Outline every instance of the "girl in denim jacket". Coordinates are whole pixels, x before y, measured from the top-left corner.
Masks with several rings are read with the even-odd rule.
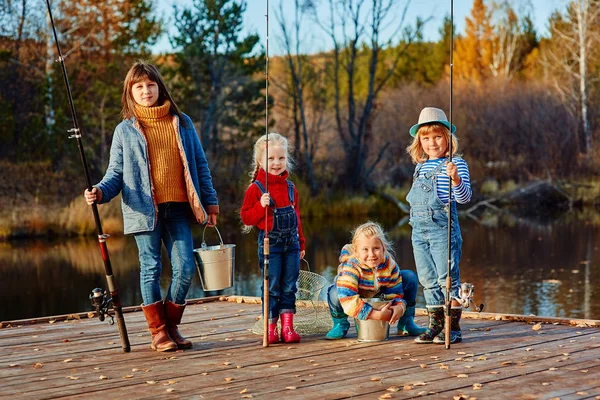
[[[111,145],[109,165],[104,177],[91,191],[85,190],[84,196],[88,204],[109,202],[121,192],[125,234],[134,234],[139,252],[141,292],[144,304],[142,308],[152,335],[151,348],[158,351],[166,351],[193,347],[192,343],[181,336],[178,330],[186,304],[186,298],[195,270],[191,224],[193,220],[215,226],[219,210],[218,201],[205,155],[191,119],[180,111],[169,93],[156,66],[138,61],[129,69],[124,82],[122,101],[122,111],[123,121],[116,127]],[[172,277],[164,302],[160,287],[162,243],[164,244],[172,265]]]
[[[448,266],[448,220],[447,216],[450,190],[452,188],[451,264],[450,269],[452,284],[450,292],[452,299],[450,314],[451,318],[451,344],[462,340],[460,325],[462,310],[461,303],[457,301],[460,284],[459,262],[462,254],[462,240],[456,207],[457,202],[463,204],[469,202],[472,194],[471,189],[468,164],[461,158],[453,154],[459,149],[454,133],[456,128],[449,123],[444,112],[440,108],[426,107],[421,111],[418,122],[409,131],[414,140],[407,150],[416,166],[412,186],[407,196],[410,207],[410,224],[412,228],[412,244],[418,277],[422,286],[429,315],[429,328],[414,341],[418,343],[429,343],[444,344],[444,311],[446,282]],[[452,140],[452,162],[448,161],[450,140]]]
[[[259,266],[262,271],[264,264],[264,254],[263,243],[266,229],[268,229],[269,245],[269,308],[268,341],[271,345],[280,341],[288,343],[299,342],[302,337],[294,331],[293,320],[296,309],[295,305],[300,262],[305,253],[305,242],[300,217],[298,194],[294,185],[288,178],[291,161],[286,138],[276,133],[269,133],[268,138],[268,159],[266,159],[267,134],[258,139],[254,146],[253,163],[251,184],[246,191],[240,214],[248,232],[255,225],[260,230],[258,238],[258,250]],[[281,315],[281,336],[277,331],[277,323]],[[266,189],[266,181],[268,173],[268,193]],[[264,210],[269,206],[267,218]]]

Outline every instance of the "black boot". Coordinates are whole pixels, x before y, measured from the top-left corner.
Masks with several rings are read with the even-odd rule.
[[[426,331],[417,337],[415,340],[416,343],[433,343],[435,337],[441,332],[443,332],[444,326],[444,308],[443,304],[438,306],[427,306],[429,317],[429,325]]]
[[[462,307],[451,307],[450,312],[451,322],[450,343],[457,343],[462,341],[462,337],[461,330],[459,323],[462,315]],[[445,332],[443,331],[433,339],[433,343],[438,344],[445,344]]]

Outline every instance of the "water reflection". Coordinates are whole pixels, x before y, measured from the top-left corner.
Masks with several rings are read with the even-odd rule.
[[[600,273],[597,238],[599,227],[581,221],[564,219],[545,224],[505,217],[486,220],[482,224],[467,219],[461,220],[464,240],[461,278],[476,285],[475,302],[485,304],[485,311],[493,312],[595,319],[600,319],[600,305],[591,301],[599,295],[600,289],[591,282],[598,282]],[[104,269],[96,241],[88,239],[73,239],[53,242],[41,241],[0,243],[0,321],[61,314],[90,310],[88,295],[94,287],[106,287]],[[349,240],[349,231],[364,220],[321,220],[303,222],[308,245],[306,257],[312,270],[331,280],[335,274],[339,249]],[[236,271],[234,287],[220,293],[260,296],[261,277],[258,269],[256,234],[243,235],[237,226],[222,226],[220,230],[225,243],[236,243]],[[130,237],[108,239],[108,245],[115,276],[124,306],[141,304],[137,250],[134,240]],[[396,256],[402,268],[414,270],[409,225],[394,223],[384,225],[394,242]],[[188,297],[193,298],[217,294],[213,292],[204,293],[196,276]],[[217,233],[207,230],[207,244],[218,243]],[[198,226],[195,231],[195,242],[199,247],[203,231]],[[419,293],[418,306],[424,306],[423,296]],[[165,288],[169,282],[164,278],[160,285]],[[168,262],[163,258],[167,270]]]

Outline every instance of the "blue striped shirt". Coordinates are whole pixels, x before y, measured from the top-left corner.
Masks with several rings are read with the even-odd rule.
[[[453,195],[452,200],[462,204],[468,203],[471,200],[472,194],[469,171],[468,166],[464,159],[454,156],[452,160],[457,167],[458,173],[461,180],[460,185],[453,187]],[[450,179],[446,172],[446,166],[444,165],[437,177],[437,195],[443,204],[448,204]],[[419,177],[434,169],[442,162],[446,162],[448,158],[439,158],[441,159],[428,160],[424,162],[419,172]]]

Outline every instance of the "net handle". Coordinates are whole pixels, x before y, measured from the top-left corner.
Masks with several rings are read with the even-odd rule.
[[[312,272],[310,268],[310,266],[308,262],[305,258],[301,258],[300,261],[304,261],[306,264],[308,272]],[[300,268],[301,270],[302,263],[300,263]]]

